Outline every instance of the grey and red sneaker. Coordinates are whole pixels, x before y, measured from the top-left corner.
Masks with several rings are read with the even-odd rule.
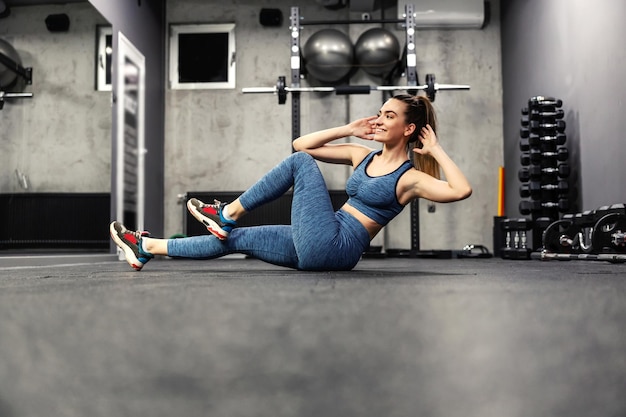
[[[141,238],[149,236],[149,233],[145,231],[130,231],[122,224],[116,221],[115,221],[110,224],[110,233],[112,238],[119,248],[124,252],[126,260],[132,268],[138,271],[150,260],[155,256],[144,251],[141,247]]]
[[[187,207],[189,211],[195,218],[206,226],[207,230],[221,240],[224,240],[228,238],[229,234],[236,225],[236,221],[230,221],[225,219],[222,212],[223,208],[226,204],[214,199],[214,204],[207,204],[195,198],[191,198],[187,203]]]

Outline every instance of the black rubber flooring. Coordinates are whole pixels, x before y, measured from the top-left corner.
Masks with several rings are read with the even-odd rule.
[[[498,259],[388,259],[363,259],[354,271],[337,273],[307,273],[288,270],[245,258],[208,261],[157,260],[149,263],[141,273],[134,272],[123,262],[31,267],[0,267],[0,417],[152,416],[312,416],[431,416],[435,417],[626,416],[626,264],[585,261],[514,261]]]

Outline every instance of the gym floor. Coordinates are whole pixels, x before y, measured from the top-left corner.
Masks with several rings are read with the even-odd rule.
[[[28,267],[0,266],[0,417],[143,416],[300,416],[473,416],[488,417],[569,416],[626,417],[626,264],[588,261],[515,261],[498,259],[421,259],[409,258],[363,259],[353,272],[298,272],[243,258],[230,258],[211,261],[155,260],[136,273],[123,262],[110,261]]]

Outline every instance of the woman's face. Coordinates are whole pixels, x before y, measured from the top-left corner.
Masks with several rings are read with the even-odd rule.
[[[405,117],[406,104],[401,101],[394,99],[390,99],[382,106],[378,114],[378,118],[374,122],[375,131],[373,140],[381,142],[396,142],[408,139],[411,133],[414,128],[413,124],[406,124]]]

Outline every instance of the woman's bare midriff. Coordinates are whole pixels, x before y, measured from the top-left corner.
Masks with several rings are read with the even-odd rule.
[[[371,240],[376,236],[376,235],[382,228],[382,226],[353,207],[346,202],[340,209],[348,213],[354,217],[365,227],[368,232]]]

